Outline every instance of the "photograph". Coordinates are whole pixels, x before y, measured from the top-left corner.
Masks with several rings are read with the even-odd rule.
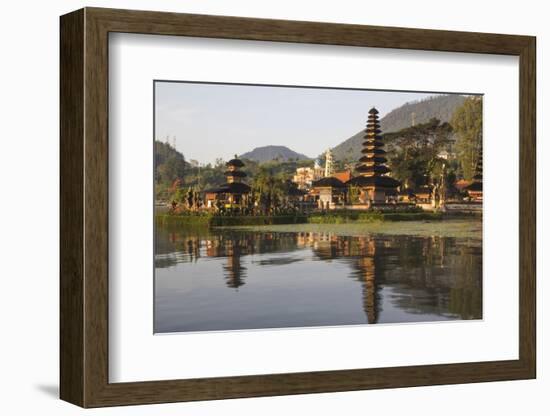
[[[482,94],[400,91],[174,81],[154,81],[154,184],[155,208],[154,333],[242,330],[472,320],[482,320],[482,174]]]

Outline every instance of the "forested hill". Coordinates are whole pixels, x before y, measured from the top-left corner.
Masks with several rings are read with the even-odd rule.
[[[384,133],[395,132],[411,126],[413,117],[416,124],[421,124],[427,122],[433,117],[443,122],[447,122],[451,120],[453,114],[458,107],[464,103],[466,97],[454,94],[452,95],[447,95],[431,97],[424,100],[408,103],[392,111],[381,119],[381,128]]]
[[[456,109],[464,103],[466,97],[454,94],[448,95],[430,97],[424,100],[407,103],[393,110],[381,119],[381,128],[384,133],[395,132],[411,126],[414,120],[415,125],[428,122],[432,117],[444,122],[450,121]],[[336,160],[356,161],[361,155],[360,150],[364,132],[364,126],[359,132],[345,140],[333,149],[333,153]]]
[[[159,141],[155,141],[154,145],[155,171],[155,179],[156,183],[162,183],[160,182],[170,183],[178,178],[182,178],[188,165],[185,160],[183,155],[174,148],[170,144]]]
[[[285,146],[278,146],[270,145],[268,146],[258,147],[246,153],[239,155],[240,159],[246,159],[255,161],[261,163],[273,161],[285,162],[291,160],[304,160],[311,159],[307,156],[296,152]]]

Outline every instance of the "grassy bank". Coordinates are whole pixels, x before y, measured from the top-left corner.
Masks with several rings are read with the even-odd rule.
[[[472,218],[480,215],[468,214],[446,214],[439,212],[425,212],[421,211],[407,212],[391,212],[342,210],[310,214],[267,216],[226,216],[210,214],[157,214],[156,219],[157,225],[168,226],[224,227],[253,226],[296,224],[366,224],[379,222],[436,221],[451,219]]]
[[[443,219],[443,214],[431,212],[383,212],[371,211],[367,212],[363,211],[349,211],[333,211],[325,213],[319,213],[310,215],[308,219],[308,223],[319,224],[334,224],[357,223],[369,223],[383,221],[412,221],[435,220],[439,220]]]
[[[270,216],[222,216],[209,214],[199,215],[183,215],[159,214],[155,218],[157,225],[165,226],[174,225],[188,226],[207,227],[234,226],[255,226],[266,225],[289,224],[296,224],[307,223],[308,219],[306,215],[292,215]]]
[[[212,215],[175,215],[164,213],[159,213],[161,214],[156,214],[155,219],[156,224],[160,226],[187,226],[202,227],[206,227],[210,226]]]
[[[308,222],[308,217],[305,215],[285,215],[283,216],[213,216],[210,225],[213,226],[245,226],[266,225],[289,224],[299,224]]]
[[[251,226],[236,227],[232,229],[241,231],[258,232],[278,232],[285,233],[289,232],[330,234],[340,236],[347,236],[358,237],[376,234],[393,235],[401,235],[422,236],[429,237],[433,236],[444,237],[465,238],[472,239],[471,245],[480,245],[482,237],[482,222],[480,216],[479,218],[463,219],[455,219],[451,218],[440,221],[374,221],[370,223],[329,223],[281,225]]]

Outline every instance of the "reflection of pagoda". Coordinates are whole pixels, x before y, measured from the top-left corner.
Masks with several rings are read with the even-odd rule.
[[[327,234],[328,239],[323,239],[324,235],[311,233],[313,240],[306,240],[303,236],[301,241],[304,243],[309,243],[317,257],[321,260],[328,261],[332,259],[343,258],[348,258],[354,271],[352,277],[361,283],[362,291],[362,306],[366,317],[369,324],[377,323],[380,309],[377,282],[381,277],[380,268],[377,269],[376,248],[376,240],[371,237],[344,237]]]
[[[226,283],[228,287],[236,289],[245,284],[244,279],[246,271],[246,268],[241,265],[240,256],[238,255],[234,255],[232,256],[228,256],[226,265],[222,267],[224,268],[225,274]]]
[[[355,265],[358,273],[358,277],[362,283],[363,289],[362,298],[363,296],[363,308],[369,324],[377,323],[378,319],[378,298],[377,293],[375,255],[376,249],[374,239],[367,239],[364,254],[362,257],[358,258]]]
[[[225,254],[227,257],[227,261],[223,268],[227,286],[236,289],[245,284],[244,279],[247,268],[241,265],[241,254],[240,240],[234,241],[227,240]]]
[[[378,118],[378,111],[373,107],[369,112],[367,124],[365,132],[362,152],[363,156],[359,160],[356,170],[360,175],[349,180],[347,184],[361,189],[361,199],[363,203],[370,201],[378,203],[385,203],[388,196],[396,194],[396,189],[400,186],[400,182],[386,175],[391,171],[386,165],[385,151]]]
[[[474,175],[473,178],[473,182],[469,185],[465,187],[465,189],[470,197],[477,201],[482,201],[483,197],[483,190],[482,183],[483,177],[482,173],[483,169],[483,155],[482,148],[480,145],[479,154]]]

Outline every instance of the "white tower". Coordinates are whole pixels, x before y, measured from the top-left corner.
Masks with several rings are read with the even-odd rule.
[[[325,153],[325,169],[324,176],[326,177],[330,177],[333,173],[333,155],[331,149],[329,148]]]

